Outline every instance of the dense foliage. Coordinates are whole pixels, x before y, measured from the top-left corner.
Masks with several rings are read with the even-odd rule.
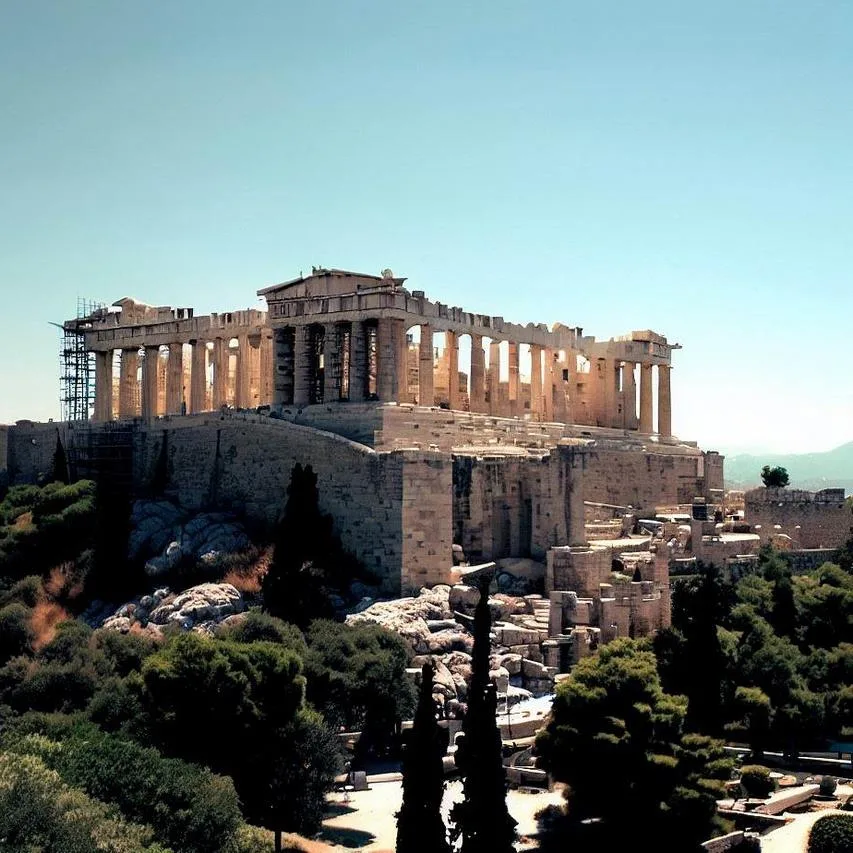
[[[166,631],[162,636],[91,629],[74,617],[94,594],[117,595],[133,575],[126,572],[128,503],[88,482],[10,488],[0,504],[0,847],[16,851],[69,851],[254,853],[272,848],[272,836],[253,823],[280,832],[315,832],[322,818],[325,797],[343,763],[336,730],[365,728],[364,746],[387,743],[414,707],[414,690],[406,674],[408,651],[398,638],[375,626],[320,622],[305,624],[305,630],[255,609],[212,636]],[[125,578],[117,585],[103,581],[111,573]]]
[[[810,831],[808,843],[808,853],[845,853],[853,849],[853,816],[845,815],[828,815],[817,820]]]
[[[725,759],[721,742],[686,731],[687,699],[663,692],[654,656],[647,642],[621,639],[602,647],[596,655],[579,661],[569,678],[558,687],[550,723],[536,741],[544,765],[555,779],[567,783],[568,819],[557,829],[564,837],[599,843],[608,850],[631,844],[640,825],[659,850],[690,851],[711,834],[715,824],[715,801],[724,793],[721,781],[730,777],[731,764]]]
[[[685,694],[698,710],[687,717],[694,730],[745,740],[758,758],[770,746],[795,756],[804,748],[824,748],[828,739],[850,736],[853,726],[853,573],[829,562],[808,573],[794,576],[782,555],[766,550],[761,553],[758,570],[729,585],[715,568],[705,568],[698,577],[678,580],[674,586],[672,628],[659,633],[654,642],[663,686],[668,692]]]

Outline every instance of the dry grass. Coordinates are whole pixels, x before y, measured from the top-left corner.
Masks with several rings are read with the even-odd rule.
[[[13,522],[12,527],[19,529],[28,529],[33,527],[33,515],[31,511],[27,511],[18,516]]]
[[[223,578],[223,582],[231,584],[240,592],[245,595],[258,595],[261,590],[261,580],[268,570],[272,557],[272,548],[268,547],[260,552],[252,562],[245,566],[236,567],[229,570]]]
[[[50,598],[57,600],[72,601],[79,597],[83,591],[83,583],[73,563],[64,563],[52,569],[47,580],[43,584],[45,592]]]
[[[55,636],[57,627],[60,623],[71,618],[71,614],[56,602],[43,600],[38,602],[33,610],[30,620],[30,624],[34,637],[32,645],[36,651],[49,643]]]

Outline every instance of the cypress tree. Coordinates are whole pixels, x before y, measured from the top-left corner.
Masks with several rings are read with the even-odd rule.
[[[56,445],[52,461],[52,473],[51,477],[52,481],[66,484],[70,484],[70,476],[67,455],[58,430],[57,432]]]
[[[453,807],[451,814],[453,841],[462,838],[461,853],[514,853],[515,822],[508,812],[506,804],[506,778],[502,760],[502,744],[496,718],[496,689],[488,680],[491,618],[488,603],[488,591],[490,576],[480,579],[480,598],[474,615],[474,641],[471,682],[468,693],[468,707],[463,723],[462,732],[457,740],[456,765],[464,776],[464,800]]]
[[[426,849],[438,853],[450,853],[446,830],[441,814],[441,807],[444,791],[444,778],[442,756],[444,750],[435,713],[435,706],[432,694],[434,670],[430,662],[423,666],[419,700],[414,719],[414,724],[404,748],[403,759],[403,801],[398,817],[396,853],[412,853]]]

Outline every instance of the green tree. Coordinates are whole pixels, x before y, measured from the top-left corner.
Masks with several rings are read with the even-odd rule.
[[[305,634],[309,649],[304,657],[308,699],[334,729],[361,730],[358,759],[363,759],[370,753],[384,750],[404,719],[409,719],[416,702],[414,685],[406,673],[410,652],[400,637],[377,625],[361,623],[343,624],[325,620],[313,621]]]
[[[444,750],[436,718],[435,703],[432,693],[434,672],[431,663],[423,665],[419,699],[413,726],[406,741],[403,754],[403,802],[397,816],[397,853],[414,853],[421,850],[449,853],[446,828],[441,813],[441,805],[444,793],[444,775],[442,757]]]
[[[333,531],[333,519],[320,511],[316,474],[310,465],[304,467],[297,463],[292,470],[285,510],[275,532],[273,557],[269,568],[262,581],[262,590],[265,610],[274,615],[305,629],[312,619],[332,616],[329,594],[330,589],[343,587],[356,569],[356,562],[343,551]]]
[[[658,849],[682,853],[696,849],[715,827],[716,799],[722,795],[721,779],[727,779],[732,765],[724,757],[722,744],[700,734],[685,734],[687,699],[663,693],[654,658],[647,642],[620,639],[604,646],[596,655],[582,660],[558,688],[548,726],[536,741],[543,765],[556,780],[567,783],[568,814],[570,826],[578,827],[586,819],[596,819],[598,840],[612,849],[636,842],[643,826]]]
[[[775,466],[771,468],[769,465],[764,465],[761,471],[761,477],[763,485],[768,488],[775,487],[786,487],[789,483],[789,476],[787,470],[781,466]]]
[[[65,449],[58,431],[57,432],[56,446],[55,448],[52,461],[52,472],[51,479],[55,482],[66,484],[70,483],[70,476],[67,455]]]
[[[338,749],[320,720],[304,706],[305,681],[299,657],[292,651],[272,642],[241,643],[189,634],[178,637],[160,651],[146,659],[142,667],[143,699],[148,709],[154,736],[167,753],[206,765],[233,778],[248,818],[278,832],[284,829],[314,830],[317,826],[325,792],[330,789],[338,766]]]
[[[30,853],[37,850],[46,853],[170,853],[169,849],[152,842],[152,830],[148,827],[128,822],[112,809],[63,782],[58,773],[48,768],[38,755],[0,753],[0,846],[9,853]]]
[[[462,732],[457,739],[456,766],[464,777],[463,787],[464,799],[453,806],[451,813],[451,838],[454,842],[461,837],[461,853],[511,853],[514,849],[516,822],[509,814],[506,804],[506,776],[502,761],[502,741],[496,721],[496,690],[489,680],[489,661],[491,618],[488,602],[489,576],[480,579],[480,597],[474,614],[474,645],[472,655],[472,675],[468,690],[467,710],[463,721]]]

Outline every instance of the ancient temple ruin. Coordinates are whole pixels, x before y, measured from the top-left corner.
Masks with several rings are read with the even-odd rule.
[[[119,476],[141,495],[156,487],[189,511],[223,507],[269,528],[281,513],[293,464],[310,464],[317,473],[321,507],[333,517],[343,545],[379,576],[388,595],[450,581],[455,563],[527,558],[544,567],[551,549],[567,548],[571,565],[583,563],[589,522],[600,517],[653,518],[657,508],[690,504],[697,496],[718,497],[723,485],[723,457],[671,435],[671,355],[678,345],[649,330],[601,341],[567,325],[521,324],[432,301],[387,270],[378,276],[317,267],[308,275],[258,291],[268,307],[198,316],[191,308],[153,307],[127,297],[68,323],[96,364],[94,410],[91,420],[41,424],[23,422],[0,430],[0,459],[10,482],[33,482],[49,468],[58,440],[65,446],[72,472],[78,476]],[[614,595],[642,609],[659,593]]]
[[[192,308],[151,307],[126,298],[92,314],[84,328],[87,349],[96,354],[95,420],[203,412],[230,406],[240,409],[269,405],[304,407],[322,404],[368,401],[409,404],[509,418],[610,428],[671,437],[670,357],[678,345],[651,331],[636,331],[604,342],[583,334],[582,328],[530,323],[524,326],[428,300],[422,291],[404,289],[404,280],[386,270],[381,277],[316,267],[310,275],[260,290],[269,308],[195,317]],[[657,371],[657,400],[653,394],[652,372]],[[460,350],[464,347],[466,370],[460,370]]]

